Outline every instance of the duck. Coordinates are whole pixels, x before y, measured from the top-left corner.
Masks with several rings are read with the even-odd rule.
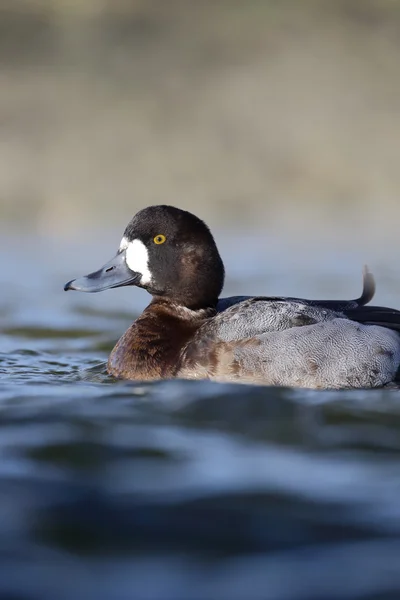
[[[356,300],[310,300],[293,297],[237,296],[220,299],[225,275],[224,265],[211,231],[202,220],[190,212],[168,205],[154,205],[140,210],[127,225],[116,255],[99,270],[66,283],[64,289],[91,293],[126,286],[134,286],[146,290],[152,297],[150,303],[117,342],[108,359],[107,372],[115,378],[138,381],[149,381],[169,379],[204,379],[223,382],[324,389],[377,388],[392,384],[400,378],[400,310],[368,305],[375,293],[375,281],[368,267],[364,269],[362,295]]]

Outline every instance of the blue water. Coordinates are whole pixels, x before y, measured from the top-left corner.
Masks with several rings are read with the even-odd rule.
[[[106,375],[104,365],[113,343],[146,304],[146,293],[135,289],[114,290],[98,295],[64,294],[63,282],[98,267],[109,257],[93,245],[35,238],[10,252],[10,240],[3,241],[5,260],[0,308],[0,598],[24,600],[259,600],[316,600],[329,599],[397,600],[400,596],[400,398],[398,390],[326,392],[178,381],[147,383],[115,382]],[[356,253],[351,259],[327,252],[306,255],[308,268],[298,265],[279,240],[272,241],[272,251],[263,250],[263,240],[227,240],[221,242],[228,273],[226,293],[288,294],[315,297],[349,297],[359,295],[362,263]],[[378,282],[377,302],[395,304],[399,293],[394,264],[389,264]]]

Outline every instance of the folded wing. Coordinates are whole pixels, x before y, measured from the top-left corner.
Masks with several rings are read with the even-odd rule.
[[[375,286],[372,274],[365,268],[363,291],[359,299],[344,301],[322,301],[274,297],[270,298],[258,297],[226,299],[221,312],[205,322],[183,352],[180,373],[182,377],[197,378],[209,378],[221,381],[327,388],[378,387],[394,380],[400,361],[400,311],[388,308],[365,306],[374,296]]]

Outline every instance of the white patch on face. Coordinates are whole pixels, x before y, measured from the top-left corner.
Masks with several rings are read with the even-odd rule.
[[[140,283],[143,285],[151,284],[152,276],[148,266],[148,251],[145,245],[138,239],[128,242],[124,237],[121,242],[120,249],[126,249],[126,263],[130,270],[141,274],[141,278]]]
[[[119,249],[119,251],[122,251],[127,249],[129,241],[128,243],[128,240],[124,237],[123,237],[120,244]]]

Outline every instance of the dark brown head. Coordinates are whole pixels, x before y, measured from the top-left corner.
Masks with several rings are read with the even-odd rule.
[[[222,289],[224,278],[224,267],[213,237],[206,224],[193,214],[171,206],[162,205],[145,208],[136,214],[126,228],[117,255],[99,271],[66,284],[65,290],[73,289],[88,292],[95,292],[114,287],[133,285],[144,288],[152,295],[166,298],[178,304],[192,309],[203,308],[215,305]]]

